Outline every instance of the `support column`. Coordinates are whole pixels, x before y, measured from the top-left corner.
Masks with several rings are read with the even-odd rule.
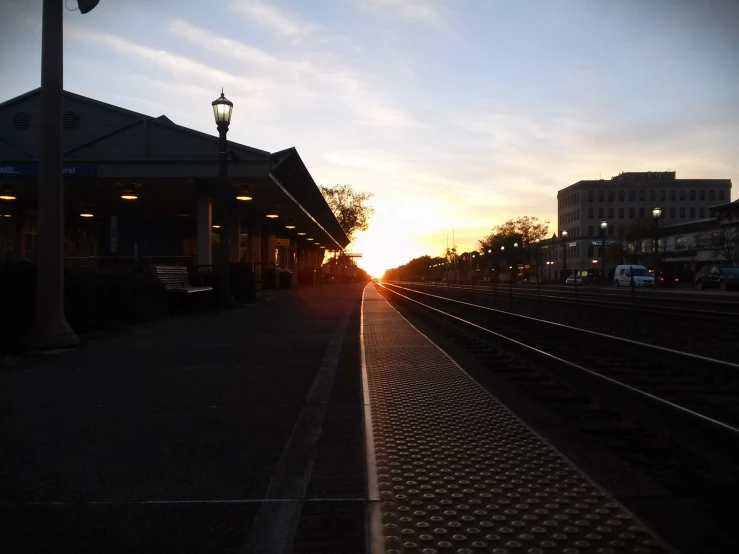
[[[257,293],[261,291],[262,269],[262,256],[261,247],[262,237],[260,224],[252,221],[249,228],[249,260],[253,265],[254,269],[255,291]]]
[[[198,197],[197,206],[197,266],[212,266],[212,203],[209,196],[202,195]],[[200,271],[210,271],[210,268],[201,268]]]
[[[231,262],[239,262],[240,235],[241,233],[241,223],[239,214],[236,212],[232,214],[231,225],[229,230],[230,234],[229,249],[229,258]]]

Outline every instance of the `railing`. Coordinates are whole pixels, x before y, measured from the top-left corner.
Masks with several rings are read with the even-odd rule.
[[[123,271],[140,272],[148,270],[155,265],[164,265],[193,267],[193,256],[142,256],[138,257],[130,256],[113,256],[111,257],[64,257],[64,269],[90,269],[100,271]]]

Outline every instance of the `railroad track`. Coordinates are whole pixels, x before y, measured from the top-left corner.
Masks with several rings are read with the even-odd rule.
[[[381,285],[389,301],[402,304],[433,323],[442,335],[449,336],[507,382],[534,396],[537,402],[570,421],[583,433],[602,442],[616,455],[659,482],[679,498],[691,498],[701,514],[739,541],[739,532],[733,531],[734,522],[725,514],[739,485],[739,464],[735,456],[739,443],[739,365],[706,357],[525,316],[393,285]]]
[[[704,314],[697,316],[689,312],[677,313],[667,313],[657,310],[646,310],[635,312],[624,305],[610,309],[590,303],[578,303],[566,301],[552,302],[539,301],[536,295],[509,295],[507,289],[492,295],[487,291],[464,289],[431,288],[412,284],[405,287],[441,297],[447,297],[493,308],[567,324],[582,327],[621,337],[680,350],[689,349],[692,353],[733,362],[739,361],[739,315],[726,315]]]
[[[511,289],[504,283],[497,286],[483,285],[454,284],[405,282],[399,284],[432,290],[474,294],[481,297],[493,295],[542,302],[586,305],[640,312],[655,315],[678,315],[719,322],[739,324],[739,298],[729,294],[724,298],[716,298],[717,295],[704,295],[701,299],[683,294],[659,296],[662,292],[646,291],[633,291],[610,292],[600,291],[594,292],[586,287],[580,287],[567,289],[555,288],[524,288],[517,286]]]

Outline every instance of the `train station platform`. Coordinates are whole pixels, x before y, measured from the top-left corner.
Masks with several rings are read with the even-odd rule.
[[[609,496],[470,377],[467,373],[396,311],[371,285],[364,292],[362,319],[363,374],[368,463],[368,492],[372,505],[370,531],[373,545],[372,554],[413,552],[471,554],[476,552],[544,554],[551,551],[566,554],[658,553],[670,552],[623,507]]]
[[[365,552],[366,499],[359,342],[360,301],[364,283],[275,291],[273,300],[241,309],[204,313],[141,325],[129,331],[86,339],[82,347],[68,352],[0,359],[0,534],[3,552],[19,553],[238,553],[294,552],[320,554]]]

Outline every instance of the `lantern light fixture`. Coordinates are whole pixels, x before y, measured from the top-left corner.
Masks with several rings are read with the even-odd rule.
[[[222,88],[222,93],[220,97],[212,102],[215,120],[218,127],[228,127],[230,123],[233,107],[233,103],[226,98]]]
[[[656,207],[652,209],[652,214],[654,218],[654,219],[658,219],[661,217],[662,213],[662,209],[660,207]]]

